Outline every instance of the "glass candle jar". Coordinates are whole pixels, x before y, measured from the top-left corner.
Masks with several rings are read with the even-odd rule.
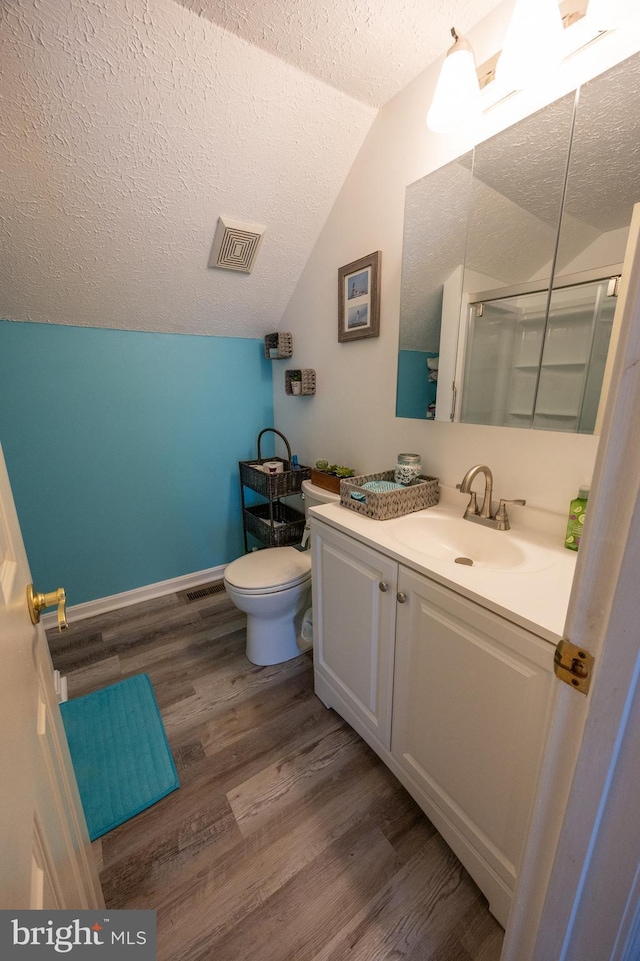
[[[421,459],[419,454],[407,453],[400,453],[397,458],[397,462],[394,475],[396,482],[406,486],[410,484],[419,478],[422,472]]]

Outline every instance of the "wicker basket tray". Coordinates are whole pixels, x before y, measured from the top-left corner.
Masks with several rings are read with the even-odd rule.
[[[288,470],[289,462],[278,457],[270,457],[258,460],[239,462],[239,466],[241,483],[268,498],[273,499],[298,493],[301,489],[302,481],[311,477],[311,469],[302,466],[297,470]],[[267,474],[259,469],[254,465],[263,463],[267,461],[281,461],[283,465],[283,473]]]
[[[340,486],[340,501],[342,506],[377,520],[387,520],[437,505],[439,498],[438,478],[422,476],[416,482],[401,489],[378,493],[363,488],[362,485],[370,481],[377,480],[394,481],[394,470],[359,476],[342,480]],[[352,492],[363,494],[365,499],[359,500],[351,497]]]
[[[305,515],[285,504],[278,502],[271,505],[263,504],[245,508],[243,512],[243,517],[246,531],[268,546],[275,547],[301,543],[305,525]],[[270,521],[270,505],[272,510],[273,526]]]
[[[272,500],[281,497],[295,494],[300,492],[303,480],[311,478],[311,468],[301,466],[295,471],[290,469],[292,458],[290,445],[286,437],[279,431],[274,428],[265,428],[259,432],[257,440],[257,458],[250,461],[239,461],[239,469],[241,486],[246,486]],[[261,440],[265,433],[274,433],[280,437],[284,443],[287,451],[287,460],[280,457],[272,457],[262,458],[261,453]],[[267,461],[277,461],[283,463],[283,472],[275,474],[268,474],[259,469],[258,465],[263,465]]]

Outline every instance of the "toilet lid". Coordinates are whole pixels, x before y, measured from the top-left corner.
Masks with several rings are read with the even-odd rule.
[[[293,547],[278,547],[265,549],[250,553],[234,561],[225,568],[224,578],[229,584],[241,590],[260,591],[270,591],[297,584],[309,577],[311,568],[310,551],[302,552]]]

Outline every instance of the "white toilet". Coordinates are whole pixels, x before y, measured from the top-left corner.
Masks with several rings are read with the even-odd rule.
[[[238,558],[226,567],[224,577],[227,593],[237,608],[247,614],[247,637],[246,656],[255,665],[269,665],[283,662],[295,657],[311,646],[299,637],[302,619],[311,602],[311,553],[290,546],[259,550]],[[301,483],[305,500],[305,514],[309,507],[339,502],[339,496],[316,486],[306,480]]]

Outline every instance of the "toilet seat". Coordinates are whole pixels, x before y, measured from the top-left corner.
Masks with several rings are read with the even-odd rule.
[[[311,573],[311,559],[310,552],[302,552],[290,546],[263,549],[246,555],[237,559],[227,566],[224,573],[224,581],[241,594],[265,594],[274,593],[289,589],[301,584],[310,579]]]

